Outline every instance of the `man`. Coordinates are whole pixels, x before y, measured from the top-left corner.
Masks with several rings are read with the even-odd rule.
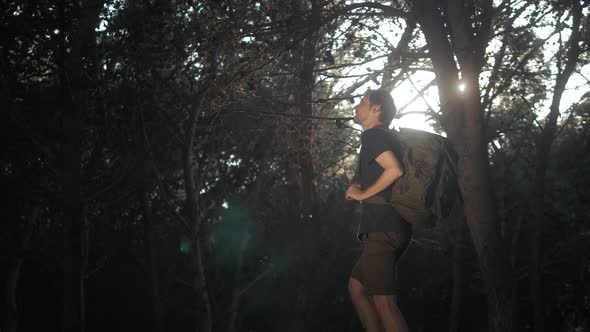
[[[361,220],[357,237],[363,242],[363,251],[351,274],[348,287],[351,298],[360,319],[366,331],[407,332],[408,327],[397,305],[396,296],[396,263],[409,244],[411,238],[412,228],[391,205],[380,205],[364,203],[361,209]],[[351,200],[362,201],[374,195],[390,195],[389,187],[403,174],[403,167],[398,157],[401,156],[397,137],[387,127],[395,116],[396,110],[391,95],[383,90],[368,90],[355,108],[354,121],[362,127],[360,158],[358,179],[359,183],[351,185],[346,192],[346,199]]]

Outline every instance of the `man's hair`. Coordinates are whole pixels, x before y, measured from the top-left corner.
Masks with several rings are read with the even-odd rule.
[[[384,125],[389,125],[393,119],[396,115],[397,111],[390,93],[382,89],[372,90],[369,89],[364,95],[368,96],[370,105],[380,105],[380,111],[379,119]]]

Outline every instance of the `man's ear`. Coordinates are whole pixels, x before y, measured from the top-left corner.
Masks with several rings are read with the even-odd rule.
[[[371,106],[371,111],[380,112],[381,110],[381,106],[380,104],[376,104]]]

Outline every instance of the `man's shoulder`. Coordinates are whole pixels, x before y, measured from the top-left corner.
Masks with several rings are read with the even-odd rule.
[[[362,132],[361,138],[364,143],[369,143],[375,141],[387,141],[396,140],[397,136],[395,131],[386,127],[379,126],[381,127],[374,127],[366,130]]]

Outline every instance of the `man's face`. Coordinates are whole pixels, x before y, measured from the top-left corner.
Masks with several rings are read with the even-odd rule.
[[[371,107],[368,95],[364,95],[360,101],[355,107],[354,105],[355,115],[353,121],[358,124],[362,124],[363,123],[367,120],[369,116],[371,111]]]

